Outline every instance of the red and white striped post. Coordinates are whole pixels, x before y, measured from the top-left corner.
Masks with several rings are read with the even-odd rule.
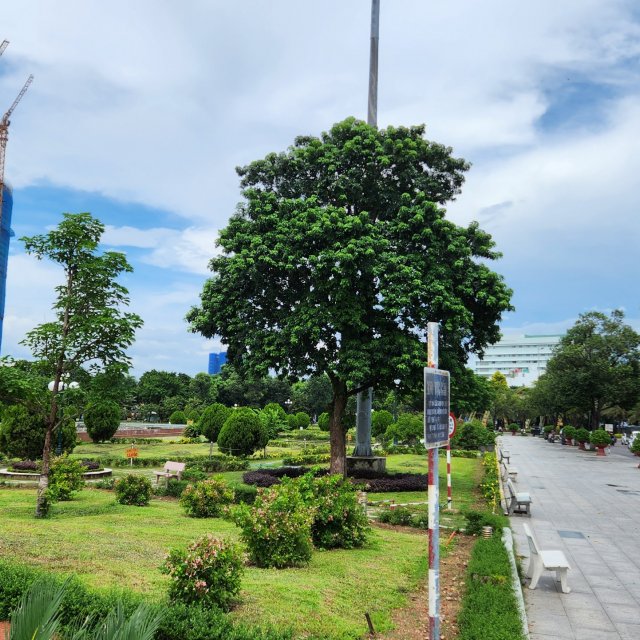
[[[428,609],[429,625],[429,640],[440,640],[440,598],[439,575],[439,521],[438,448],[428,448],[428,559],[429,563],[428,576],[428,591],[429,605]],[[429,322],[427,328],[427,353],[428,367],[438,368],[438,340],[439,328],[438,323]]]
[[[446,453],[447,475],[447,509],[452,511],[452,492],[451,469],[451,448],[449,442],[446,447]]]

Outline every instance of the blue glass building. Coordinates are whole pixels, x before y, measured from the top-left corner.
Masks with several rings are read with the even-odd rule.
[[[8,259],[10,238],[13,234],[11,230],[11,219],[13,202],[12,191],[6,184],[3,190],[3,196],[2,211],[0,225],[0,349],[2,344],[2,331],[4,319],[6,290]]]
[[[222,367],[226,362],[226,351],[221,353],[210,353],[209,356],[208,375],[214,375],[220,373]]]

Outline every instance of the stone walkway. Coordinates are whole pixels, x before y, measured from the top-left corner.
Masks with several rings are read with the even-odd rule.
[[[517,553],[526,569],[529,553],[522,523],[529,522],[542,549],[561,549],[566,555],[572,568],[568,575],[569,594],[561,593],[559,583],[555,583],[553,572],[544,572],[535,590],[523,589],[532,640],[640,640],[640,471],[637,467],[638,459],[622,455],[599,457],[593,452],[584,452],[572,447],[549,443],[540,438],[503,435],[502,446],[511,453],[511,465],[518,469],[517,491],[528,491],[533,498],[531,518],[516,515],[511,518]]]

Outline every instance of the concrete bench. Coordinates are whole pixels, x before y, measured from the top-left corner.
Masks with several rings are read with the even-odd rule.
[[[503,463],[502,466],[502,477],[503,483],[509,479],[513,481],[517,481],[518,470],[512,466],[508,466]]]
[[[506,464],[510,464],[510,453],[508,450],[504,450],[500,448],[498,450],[499,462],[502,463],[506,460]]]
[[[517,492],[510,478],[506,483],[508,492],[507,507],[508,515],[512,515],[516,513],[520,514],[524,514],[530,517],[530,506],[532,502],[532,499],[529,493],[525,492]]]
[[[167,461],[164,466],[163,471],[155,471],[156,479],[156,484],[158,484],[160,476],[161,477],[165,478],[167,485],[170,478],[175,478],[179,480],[181,479],[182,472],[185,470],[185,463],[174,462],[172,461]]]
[[[561,582],[561,588],[563,593],[569,593],[570,589],[567,584],[567,572],[571,568],[565,555],[561,550],[541,550],[533,533],[527,524],[524,524],[524,530],[528,541],[530,553],[529,564],[526,571],[526,575],[531,579],[529,586],[530,589],[535,589],[544,570],[555,571],[556,575],[556,581]]]

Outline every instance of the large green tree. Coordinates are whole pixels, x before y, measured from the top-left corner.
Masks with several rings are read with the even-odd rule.
[[[65,214],[57,228],[44,235],[23,238],[26,251],[40,259],[46,259],[63,268],[64,282],[56,288],[57,295],[53,307],[55,319],[31,330],[23,341],[53,381],[49,412],[45,421],[45,434],[41,475],[38,487],[36,517],[45,515],[52,437],[65,419],[59,410],[60,402],[59,397],[68,375],[85,363],[93,371],[102,370],[106,367],[127,369],[130,362],[125,350],[134,342],[135,330],[142,325],[142,320],[135,314],[123,310],[129,303],[128,290],[115,280],[121,274],[132,270],[123,253],[113,252],[99,253],[98,247],[105,226],[88,213]]]
[[[331,382],[332,400],[330,415],[331,472],[344,474],[346,434],[343,419],[348,398],[362,390],[381,385],[389,387],[397,377],[405,382],[420,379],[425,360],[424,331],[429,320],[441,323],[441,363],[465,360],[467,354],[497,340],[500,315],[510,307],[510,292],[499,275],[490,270],[486,262],[497,257],[491,237],[474,223],[462,228],[447,219],[440,205],[453,198],[461,186],[468,163],[451,155],[451,149],[424,139],[424,126],[377,129],[354,119],[347,119],[319,137],[300,136],[286,152],[271,154],[238,170],[245,198],[218,239],[221,255],[210,260],[213,277],[204,284],[200,307],[194,308],[187,315],[192,330],[207,336],[219,335],[228,346],[228,358],[238,367],[263,375],[270,369],[290,378],[326,374]]]
[[[579,410],[587,416],[591,428],[599,429],[601,412],[607,408],[617,406],[629,410],[640,400],[640,334],[624,322],[624,312],[615,309],[609,316],[600,312],[590,312],[581,314],[577,322],[566,332],[547,366],[547,377],[562,399],[565,410]]]

